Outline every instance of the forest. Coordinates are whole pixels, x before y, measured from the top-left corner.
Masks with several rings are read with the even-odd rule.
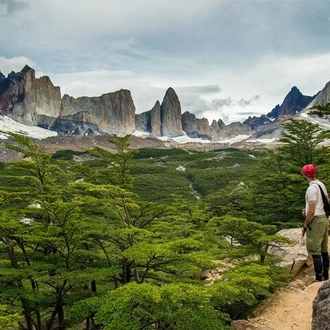
[[[0,164],[0,328],[19,330],[148,330],[158,329],[177,330],[230,330],[232,320],[245,318],[267,297],[291,280],[289,270],[277,266],[279,259],[267,252],[270,245],[291,243],[276,234],[280,229],[302,227],[301,210],[304,206],[306,183],[301,175],[301,167],[307,163],[315,163],[318,169],[318,178],[330,188],[329,148],[323,144],[330,136],[316,124],[303,120],[291,120],[286,123],[281,146],[275,149],[252,149],[223,148],[211,151],[199,151],[178,149],[130,149],[129,136],[112,136],[107,140],[116,150],[111,152],[97,146],[85,152],[62,150],[52,154],[44,152],[39,144],[28,137],[11,133],[6,148],[24,154],[22,161]],[[203,276],[204,272],[211,269],[221,270],[221,276],[211,284],[207,284]]]

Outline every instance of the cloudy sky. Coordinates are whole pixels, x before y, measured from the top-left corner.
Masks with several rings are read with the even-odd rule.
[[[48,75],[55,86],[60,86],[62,95],[66,93],[72,96],[96,96],[124,88],[130,90],[138,113],[150,110],[157,100],[162,101],[168,87],[174,88],[181,102],[182,112],[189,111],[199,118],[221,119],[227,124],[234,121],[242,121],[251,115],[267,114],[277,104],[281,104],[284,98],[294,85],[304,94],[312,96],[322,89],[330,79],[330,0],[324,0],[15,0],[0,0],[0,71],[6,75],[12,71],[18,72],[27,64],[35,69],[37,77]]]

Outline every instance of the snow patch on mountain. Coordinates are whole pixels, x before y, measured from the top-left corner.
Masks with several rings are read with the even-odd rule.
[[[38,127],[34,126],[27,126],[19,123],[15,121],[4,115],[0,115],[0,139],[8,139],[8,135],[6,135],[6,132],[11,132],[16,133],[22,135],[28,136],[35,139],[43,139],[48,137],[57,136],[57,132],[52,131]]]

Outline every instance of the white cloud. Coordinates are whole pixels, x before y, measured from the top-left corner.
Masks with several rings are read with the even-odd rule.
[[[34,68],[36,66],[34,62],[30,59],[26,57],[22,56],[12,57],[14,58],[8,58],[1,56],[0,59],[0,70],[6,77],[11,71],[17,72],[22,70],[25,65],[29,65],[29,66]]]

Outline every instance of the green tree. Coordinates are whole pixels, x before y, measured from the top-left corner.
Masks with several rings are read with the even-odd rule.
[[[231,244],[231,255],[237,257],[243,258],[249,256],[258,255],[261,264],[264,264],[267,255],[269,256],[268,250],[271,245],[276,245],[280,242],[288,242],[288,240],[281,236],[271,234],[274,230],[275,226],[268,225],[264,225],[241,218],[235,218],[231,216],[225,216],[221,217],[215,217],[210,220],[209,225],[210,230],[219,236],[229,239]]]
[[[212,305],[209,290],[200,286],[188,284],[170,284],[159,287],[148,283],[137,285],[132,283],[111,292],[102,302],[99,310],[95,318],[104,325],[104,329],[131,330],[155,329],[180,330],[198,330],[202,329],[209,330],[224,330],[229,328],[225,321],[229,322],[225,314],[217,311]]]
[[[7,256],[1,264],[4,276],[0,278],[3,289],[0,294],[0,300],[15,312],[22,310],[25,320],[19,320],[21,329],[33,330],[50,329],[56,324],[60,330],[66,329],[69,323],[65,316],[65,307],[69,306],[71,297],[87,296],[84,288],[87,280],[86,275],[81,276],[81,269],[86,268],[86,264],[81,263],[86,257],[86,251],[83,247],[81,242],[83,226],[81,222],[82,216],[79,203],[68,190],[68,184],[61,185],[56,182],[64,181],[60,168],[51,163],[51,157],[29,138],[11,133],[13,139],[12,144],[7,147],[22,153],[26,157],[22,161],[12,164],[11,169],[17,174],[15,178],[25,184],[24,193],[18,192],[2,192],[2,216],[0,222],[0,237],[6,250],[2,249],[3,257],[7,251]],[[9,199],[10,194],[16,200],[20,199],[25,202],[14,205]],[[92,271],[87,274],[92,277]]]
[[[84,241],[91,251],[101,251],[111,271],[108,278],[108,290],[116,292],[122,287],[132,283],[162,285],[173,282],[188,283],[194,281],[199,283],[201,271],[214,266],[212,259],[218,242],[211,243],[209,239],[210,235],[201,229],[206,223],[205,215],[195,207],[179,203],[172,206],[142,201],[133,191],[130,169],[130,159],[134,154],[129,148],[129,144],[120,142],[125,138],[116,137],[109,141],[112,146],[111,151],[99,148],[92,150],[94,154],[103,166],[92,170],[85,164],[73,164],[72,168],[76,170],[80,181],[71,184],[77,197],[83,206],[83,212],[87,220],[84,235]],[[90,313],[94,315],[97,311],[95,299],[91,297],[85,301],[84,305],[91,306]],[[74,307],[76,317],[82,317],[84,308],[81,303],[76,303]],[[103,291],[103,284],[96,277],[94,283],[98,288],[97,292]],[[121,175],[113,174],[116,170],[120,171]]]
[[[271,295],[280,287],[288,283],[289,278],[286,271],[282,268],[270,265],[263,265],[251,259],[238,263],[231,267],[223,275],[220,279],[216,280],[210,288],[212,296],[212,304],[219,310],[229,315],[232,320],[246,318],[250,316],[254,308],[258,306],[262,300]]]
[[[110,147],[106,149],[96,147],[90,152],[96,157],[93,162],[79,163],[55,161],[29,138],[13,135],[13,142],[7,146],[26,156],[22,161],[5,166],[6,179],[0,192],[0,262],[1,273],[0,284],[4,289],[0,293],[0,303],[10,315],[24,315],[18,319],[19,328],[30,330],[49,330],[56,325],[59,330],[73,328],[84,322],[86,330],[101,328],[127,329],[227,329],[231,316],[235,315],[231,306],[244,306],[243,298],[247,299],[249,306],[253,306],[258,297],[265,297],[274,286],[275,281],[270,274],[267,252],[265,248],[273,236],[273,228],[243,221],[242,227],[230,228],[240,216],[231,217],[225,225],[219,226],[220,217],[215,217],[207,224],[214,211],[200,200],[190,204],[183,198],[170,205],[146,202],[135,193],[133,177],[131,173],[132,159],[136,152],[130,149],[127,136],[123,137],[114,136],[109,139]],[[218,260],[230,256],[242,259],[258,253],[263,264],[248,266],[239,265],[246,276],[238,276],[239,270],[228,269],[216,290],[210,287],[201,285],[201,271],[219,266],[211,260]],[[253,198],[256,187],[249,182],[248,189],[232,189],[232,206],[253,215],[253,207],[247,202]],[[223,186],[237,182],[239,175],[227,170]],[[239,242],[242,247],[230,246],[225,237]],[[217,178],[224,174],[217,169]],[[17,182],[20,186],[14,186],[9,182]],[[253,174],[248,177],[252,182]],[[226,194],[223,199],[226,204]]]
[[[17,328],[18,326],[18,324],[21,318],[19,314],[17,313],[12,313],[8,311],[8,307],[4,306],[5,305],[0,305],[0,328],[3,329],[9,329],[14,327]]]
[[[317,159],[324,149],[319,146],[325,139],[329,138],[330,130],[324,130],[318,125],[306,120],[302,120],[290,119],[284,126],[285,130],[280,139],[280,141],[285,145],[279,148],[280,153],[285,156],[286,161],[300,169],[304,164],[316,162]]]
[[[324,105],[317,105],[311,108],[312,109],[316,109],[309,112],[310,115],[316,115],[320,117],[326,116],[330,114],[330,103],[328,103]]]
[[[90,219],[85,239],[88,243],[99,247],[103,252],[109,264],[121,270],[112,279],[115,287],[133,282],[142,283],[147,279],[162,282],[171,281],[175,278],[186,278],[190,275],[195,276],[203,268],[212,264],[211,257],[201,243],[201,240],[207,241],[202,232],[197,230],[197,224],[193,223],[194,219],[186,216],[185,211],[179,208],[155,203],[140,201],[138,196],[130,191],[132,179],[129,169],[129,161],[134,154],[129,148],[129,144],[125,142],[128,137],[115,137],[109,141],[113,146],[113,152],[98,148],[94,149],[93,152],[105,166],[99,170],[90,171],[82,165],[74,166],[80,175],[87,172],[87,176],[82,176],[83,181],[72,185],[85,206],[84,212]],[[121,180],[112,179],[113,173],[118,169],[121,175],[114,175]],[[171,226],[171,231],[167,230]]]

